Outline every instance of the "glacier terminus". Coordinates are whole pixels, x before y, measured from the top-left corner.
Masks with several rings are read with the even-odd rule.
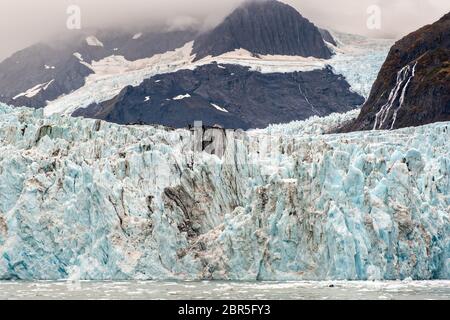
[[[43,110],[10,107],[0,104],[0,280],[150,280],[355,280],[450,279],[450,124],[445,122],[391,131],[372,131],[341,134],[326,134],[338,126],[357,117],[360,110],[244,132],[216,129],[172,129],[159,126],[124,126],[62,115],[44,116]],[[209,136],[221,136],[220,145],[208,143]]]

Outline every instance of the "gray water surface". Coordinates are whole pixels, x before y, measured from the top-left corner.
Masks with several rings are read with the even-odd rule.
[[[93,282],[89,281],[75,282],[8,282],[0,282],[0,299],[22,299],[43,300],[52,299],[67,300],[94,299],[173,300],[183,299],[190,300],[215,299],[234,300],[267,300],[303,300],[370,299],[392,300],[405,299],[450,300],[450,281],[371,282],[373,281],[343,282],[227,282],[212,281],[194,282],[164,282],[144,281],[122,282]]]

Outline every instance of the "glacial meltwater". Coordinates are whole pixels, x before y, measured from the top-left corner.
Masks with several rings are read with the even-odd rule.
[[[409,281],[375,282],[371,281],[339,282],[241,282],[206,281],[200,282],[168,282],[144,281],[122,282],[94,282],[90,281],[72,282],[11,282],[0,282],[0,299],[27,300],[46,300],[50,299],[67,300],[115,299],[152,300],[192,300],[213,299],[236,300],[330,300],[358,300],[362,299],[379,300],[450,300],[450,281]]]

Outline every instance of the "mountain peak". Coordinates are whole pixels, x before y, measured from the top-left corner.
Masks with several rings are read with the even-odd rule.
[[[264,0],[260,1],[250,1],[245,3],[230,14],[224,21],[211,31],[204,34],[195,41],[194,50],[197,60],[210,55],[215,56],[238,49],[245,49],[255,54],[272,55],[310,56],[327,59],[331,57],[332,53],[326,45],[318,28],[291,6],[275,0]]]
[[[252,13],[254,13],[254,10],[272,10],[276,9],[281,10],[292,10],[299,14],[296,9],[289,5],[277,0],[247,0],[249,1],[245,1],[242,5],[237,8],[237,10],[247,10]]]

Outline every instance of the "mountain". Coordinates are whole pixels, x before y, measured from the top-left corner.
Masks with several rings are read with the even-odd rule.
[[[68,93],[84,85],[85,79],[92,71],[78,60],[72,53],[82,50],[87,60],[89,56],[94,57],[80,47],[75,49],[75,48],[62,49],[45,43],[40,43],[15,54],[11,57],[3,61],[0,65],[0,99],[9,104],[13,104],[18,106],[41,107],[45,106],[47,100],[52,100],[56,98],[61,94]]]
[[[319,29],[289,5],[273,0],[265,0],[261,1],[251,1],[238,8],[213,30],[202,35],[195,41],[193,51],[196,55],[197,60],[201,59],[210,55],[215,56],[238,49],[245,49],[255,54],[270,55],[288,55],[309,57],[309,56],[326,59],[331,58],[332,53],[325,43]]]
[[[89,30],[69,35],[50,43],[40,43],[15,54],[0,64],[0,100],[12,105],[44,108],[46,116],[58,113],[100,119],[118,123],[162,124],[173,127],[185,127],[198,120],[207,125],[218,125],[228,128],[261,128],[276,123],[284,123],[316,116],[325,116],[335,112],[345,112],[364,104],[363,90],[356,82],[372,82],[373,69],[378,69],[377,62],[372,63],[365,60],[368,48],[363,48],[362,54],[354,55],[357,50],[333,47],[337,43],[330,32],[316,27],[290,6],[277,1],[268,0],[246,3],[238,8],[214,29],[200,34],[197,30],[167,31],[143,30],[139,32],[131,32],[108,30]],[[366,61],[363,77],[356,70],[354,59]],[[340,52],[332,57],[332,52]],[[209,52],[211,48],[218,51]]]
[[[151,124],[161,124],[173,127],[186,127],[193,124],[195,120],[202,120],[205,125],[219,125],[226,128],[246,129],[253,128],[263,128],[273,123],[285,123],[295,120],[305,119],[314,116],[321,116],[337,112],[346,112],[362,104],[365,99],[350,90],[349,84],[340,76],[335,75],[330,68],[305,72],[281,73],[263,73],[252,71],[247,67],[231,65],[208,64],[192,70],[181,70],[177,72],[159,75],[146,80],[137,87],[127,86],[121,93],[111,100],[78,109],[73,115],[99,119],[122,124],[134,123]]]
[[[323,40],[336,47],[338,45],[336,41],[332,35],[329,31],[325,29],[319,28],[319,32],[320,32],[323,39]]]
[[[345,127],[343,131],[382,129],[395,129],[412,126],[418,126],[435,122],[450,120],[450,12],[433,24],[424,27],[410,34],[399,41],[392,47],[386,60],[374,84],[369,98],[363,107],[359,118]]]
[[[120,55],[131,61],[137,60],[176,49],[195,38],[197,31],[188,30],[184,31],[162,32],[154,32],[150,31],[139,33],[118,32],[113,30],[67,34],[53,42],[42,42],[20,51],[0,63],[0,100],[6,103],[19,106],[26,106],[38,108],[44,107],[47,103],[63,95],[68,94],[85,85],[86,77],[94,73],[90,65],[93,60],[97,61],[112,55]]]
[[[121,124],[137,123],[142,124],[161,124],[175,128],[191,126],[196,120],[201,120],[206,126],[219,125],[225,128],[262,128],[274,123],[284,123],[337,112],[345,112],[359,106],[364,102],[364,98],[352,91],[346,80],[340,75],[336,75],[323,58],[329,58],[331,52],[323,39],[336,43],[330,33],[325,30],[320,30],[304,18],[293,8],[277,1],[247,2],[228,16],[218,27],[200,36],[194,41],[191,53],[193,63],[187,62],[185,67],[166,73],[157,73],[134,86],[126,86],[116,95],[107,99],[103,98],[75,110],[71,115],[99,119]],[[285,68],[294,61],[301,61],[306,66],[311,63],[317,63],[317,67]],[[203,54],[198,49],[206,44],[218,51]],[[260,66],[254,67],[255,64],[269,67],[264,72]],[[223,39],[234,39],[227,42]],[[240,38],[245,34],[247,38]],[[220,46],[226,43],[231,45]],[[289,56],[296,57],[290,60]]]
[[[392,131],[373,131],[336,135],[322,135],[355,115],[357,112],[274,126],[249,132],[226,132],[225,153],[216,155],[195,147],[211,138],[212,130],[218,130],[216,144],[221,146],[220,129],[173,130],[159,126],[121,126],[101,121],[60,116],[46,117],[39,111],[28,108],[11,108],[0,103],[0,280],[247,280],[397,280],[411,278],[415,280],[450,279],[450,223],[449,219],[450,123],[441,123]]]

